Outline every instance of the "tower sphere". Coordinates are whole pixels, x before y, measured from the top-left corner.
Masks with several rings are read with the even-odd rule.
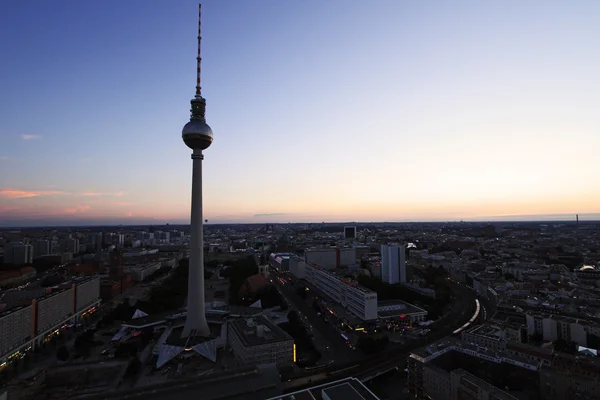
[[[183,127],[182,134],[182,138],[185,144],[190,148],[194,150],[205,150],[210,146],[213,140],[213,133],[211,129],[204,120],[196,119],[192,119]]]

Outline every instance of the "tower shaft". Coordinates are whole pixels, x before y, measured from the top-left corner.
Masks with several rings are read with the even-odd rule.
[[[187,312],[187,316],[182,335],[182,337],[187,337],[191,334],[207,337],[211,334],[206,320],[205,311],[204,284],[204,251],[203,228],[202,191],[202,163],[203,157],[202,150],[198,149],[193,151],[192,157],[193,163],[191,210],[190,254],[189,266]]]

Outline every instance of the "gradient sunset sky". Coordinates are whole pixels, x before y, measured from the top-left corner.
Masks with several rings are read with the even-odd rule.
[[[202,92],[207,101],[207,120],[216,137],[204,160],[204,213],[209,222],[390,221],[465,220],[518,215],[561,214],[566,218],[600,213],[600,1],[503,1],[207,0],[203,2]],[[197,0],[23,1],[1,1],[0,7],[0,225],[111,223],[185,223],[190,220],[191,152],[181,141],[181,128],[189,119],[189,100],[194,96]]]

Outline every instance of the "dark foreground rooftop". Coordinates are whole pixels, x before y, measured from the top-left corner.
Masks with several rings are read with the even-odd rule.
[[[219,372],[206,376],[189,378],[148,386],[99,395],[86,397],[86,400],[190,400],[217,400],[221,399],[234,400],[260,400],[281,394],[282,388],[278,371],[274,364],[238,369],[225,372]]]
[[[268,400],[322,400],[326,399],[333,400],[379,400],[379,398],[374,394],[356,378],[347,378],[307,389],[275,397]]]

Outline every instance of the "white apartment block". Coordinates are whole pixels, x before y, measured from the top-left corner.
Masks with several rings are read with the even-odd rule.
[[[92,305],[97,302],[100,297],[100,277],[95,277],[93,278],[84,280],[76,283],[76,310],[79,311],[87,307]]]
[[[353,314],[362,320],[368,321],[377,319],[378,314],[377,301],[377,293],[363,287],[354,282],[350,282],[345,280],[341,277],[321,267],[307,264],[305,271],[305,279],[315,287],[336,303],[340,304]]]
[[[529,336],[537,335],[541,335],[544,341],[554,341],[562,338],[568,342],[572,341],[581,346],[587,347],[587,334],[600,335],[600,326],[594,322],[565,316],[534,313],[526,313],[527,328],[527,332]]]
[[[405,254],[405,245],[381,245],[381,257],[382,261],[381,266],[381,273],[382,281],[389,284],[406,283],[407,279],[406,275]]]
[[[37,333],[43,333],[49,330],[73,314],[74,292],[72,288],[70,288],[58,293],[48,295],[38,300],[37,301]]]
[[[0,355],[8,353],[26,343],[32,336],[32,320],[33,316],[32,305],[19,308],[0,313]]]
[[[44,338],[59,329],[65,324],[76,323],[82,315],[100,303],[99,294],[100,280],[98,276],[74,282],[70,287],[57,292],[38,297],[39,291],[30,305],[8,310],[0,314],[0,365],[7,361],[15,353],[40,346],[44,343]]]

